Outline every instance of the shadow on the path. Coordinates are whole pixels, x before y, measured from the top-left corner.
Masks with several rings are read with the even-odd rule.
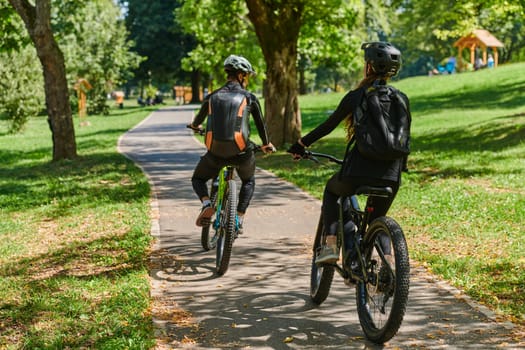
[[[441,290],[430,284],[422,270],[415,269],[412,274],[410,304],[403,324],[398,334],[388,343],[382,346],[371,343],[365,339],[358,320],[355,305],[355,289],[344,285],[341,278],[335,276],[329,297],[320,307],[310,302],[309,289],[310,258],[304,246],[292,240],[282,239],[274,244],[258,240],[258,246],[248,246],[249,238],[242,237],[235,241],[230,268],[223,277],[215,274],[215,251],[204,252],[197,240],[172,236],[166,244],[171,247],[163,252],[178,261],[177,267],[164,268],[160,265],[152,273],[152,278],[180,285],[184,290],[173,288],[161,296],[187,311],[200,320],[199,324],[191,323],[181,324],[168,320],[160,320],[167,335],[175,346],[190,340],[199,348],[242,349],[248,348],[299,349],[329,348],[338,349],[435,349],[448,347],[452,344],[464,343],[464,349],[482,346],[487,349],[498,348],[505,344],[506,334],[493,328],[496,324],[490,321],[480,312],[473,312],[467,304],[460,302],[446,290]],[[202,287],[202,282],[210,286],[206,291]]]

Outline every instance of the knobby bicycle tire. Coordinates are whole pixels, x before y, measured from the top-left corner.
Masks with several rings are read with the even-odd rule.
[[[359,283],[356,289],[357,309],[361,326],[367,338],[377,344],[381,344],[391,339],[397,332],[402,323],[408,301],[410,268],[408,250],[405,238],[402,229],[396,221],[388,217],[379,217],[370,224],[365,237],[363,250],[369,276],[368,280]],[[388,247],[393,250],[394,266],[389,270],[379,251],[388,253]],[[372,263],[375,259],[376,264]]]
[[[228,186],[223,203],[224,210],[224,214],[220,220],[224,220],[220,228],[221,231],[217,243],[216,270],[218,275],[222,275],[228,270],[236,228],[236,218],[237,196],[237,187],[234,180],[228,180]]]
[[[329,294],[334,274],[334,267],[330,265],[318,265],[315,263],[316,257],[324,241],[322,215],[321,216],[317,228],[316,236],[314,241],[310,283],[310,297],[313,302],[318,305],[325,301]]]
[[[201,244],[204,250],[208,251],[215,248],[217,244],[217,231],[210,235],[210,231],[212,231],[213,223],[216,217],[215,213],[210,219],[210,224],[203,226],[201,230]],[[212,207],[216,208],[216,198],[217,194],[212,183],[211,193],[211,197]]]

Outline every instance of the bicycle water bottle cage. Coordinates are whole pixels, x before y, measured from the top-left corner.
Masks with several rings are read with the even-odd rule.
[[[359,195],[365,195],[381,197],[391,197],[393,193],[392,188],[390,187],[383,187],[365,186],[361,186],[356,189],[356,194]]]

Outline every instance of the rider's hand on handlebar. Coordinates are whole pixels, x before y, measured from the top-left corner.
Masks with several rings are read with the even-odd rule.
[[[186,126],[186,127],[193,130],[196,133],[202,133],[202,128],[198,126],[195,126],[191,123]]]
[[[297,142],[296,141],[287,151],[287,152],[292,154],[294,160],[298,160],[305,157],[306,153],[305,147]]]
[[[268,144],[261,146],[261,149],[264,154],[269,154],[275,152],[276,152],[276,148],[274,147],[272,143],[268,143]]]

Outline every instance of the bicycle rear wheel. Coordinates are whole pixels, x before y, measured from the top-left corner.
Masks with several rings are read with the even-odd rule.
[[[201,244],[204,250],[208,251],[215,248],[217,243],[218,233],[212,231],[210,234],[214,222],[216,218],[216,213],[210,219],[209,224],[202,227],[201,232]],[[211,197],[212,206],[216,209],[216,197],[217,193],[212,184]]]
[[[223,206],[224,210],[221,219],[221,224],[219,229],[220,233],[217,241],[216,254],[216,270],[218,275],[222,275],[228,270],[232,250],[233,242],[235,237],[236,225],[237,190],[235,180],[228,180],[228,188],[225,194],[225,197],[223,201]]]
[[[368,277],[365,282],[359,282],[356,289],[357,308],[361,326],[367,338],[377,344],[381,344],[391,339],[397,332],[402,322],[406,309],[408,299],[410,271],[408,249],[402,229],[396,221],[387,217],[379,217],[370,224],[364,242],[363,255],[366,262],[366,269]]]
[[[324,232],[322,218],[321,214],[318,225],[316,235],[314,242],[311,270],[310,293],[311,300],[318,305],[325,301],[329,293],[334,274],[334,267],[330,265],[317,265],[315,262],[317,256],[321,248],[325,241],[326,236],[322,233]]]

